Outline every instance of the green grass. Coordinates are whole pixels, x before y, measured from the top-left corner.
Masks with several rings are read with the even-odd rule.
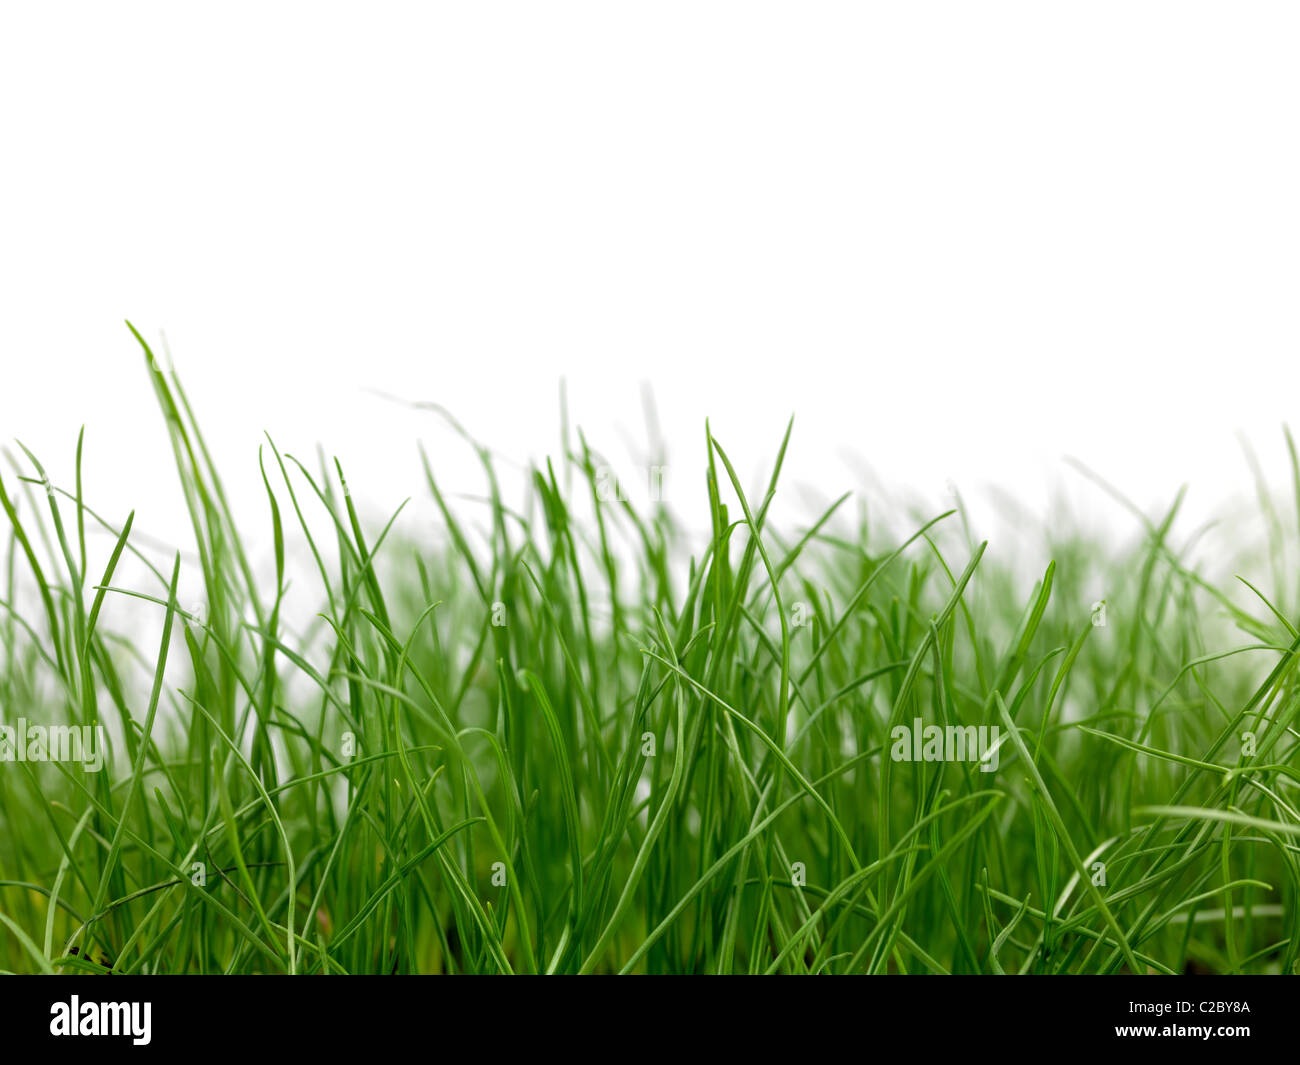
[[[451,504],[426,460],[426,492],[441,514],[440,536],[359,515],[338,464],[300,464],[268,442],[260,455],[266,510],[234,514],[179,381],[146,360],[195,532],[184,559],[134,534],[132,519],[100,514],[83,494],[80,442],[73,484],[50,484],[37,458],[19,449],[0,484],[6,539],[0,601],[0,722],[105,726],[113,754],[102,772],[37,760],[0,762],[0,969],[23,972],[264,973],[548,972],[939,973],[1294,972],[1300,942],[1296,655],[1300,584],[1294,571],[1295,507],[1269,498],[1242,531],[1269,544],[1234,583],[1206,576],[1194,563],[1197,539],[1175,535],[1177,506],[1152,521],[1134,510],[1135,539],[1119,549],[1059,526],[1048,530],[1054,562],[1028,589],[1014,550],[972,540],[964,511],[932,515],[898,536],[899,513],[876,529],[847,498],[806,524],[781,529],[771,520],[788,432],[763,495],[747,496],[723,445],[703,437],[699,476],[673,479],[706,493],[712,532],[694,543],[667,507],[606,498],[603,462],[576,433],[553,463],[532,471],[527,500],[503,500],[488,449],[481,447],[488,501]],[[928,724],[999,727],[1003,741],[993,773],[970,761],[895,761],[891,730],[919,718]],[[274,544],[273,564],[252,558],[253,541]],[[201,586],[201,610],[180,591]]]

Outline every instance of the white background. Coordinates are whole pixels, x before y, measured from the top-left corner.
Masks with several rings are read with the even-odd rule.
[[[556,450],[560,378],[567,379],[572,417],[604,444],[643,436],[641,383],[653,385],[671,452],[674,495],[697,497],[705,415],[748,477],[770,460],[789,413],[798,414],[790,473],[816,499],[867,485],[850,452],[887,484],[943,504],[950,480],[975,497],[994,484],[1041,510],[1072,453],[1152,508],[1191,481],[1193,509],[1249,489],[1237,431],[1249,433],[1271,470],[1283,471],[1280,423],[1295,415],[1300,257],[1300,6],[1268,3],[657,3],[5,4],[0,20],[0,438],[24,440],[66,484],[78,426],[87,425],[88,495],[112,515],[139,508],[138,528],[181,541],[184,526],[161,421],[124,317],[169,346],[251,526],[266,519],[255,457],[263,429],[300,455],[319,442],[346,462],[354,490],[382,510],[421,490],[415,440],[425,438],[444,476],[469,486],[463,450],[432,420],[373,397],[368,388],[443,404],[506,457],[522,462]],[[1120,515],[1094,492],[1097,512]]]

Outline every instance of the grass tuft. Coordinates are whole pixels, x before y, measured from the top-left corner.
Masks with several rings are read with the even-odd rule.
[[[1015,558],[970,538],[964,513],[950,510],[893,539],[834,505],[803,527],[780,529],[769,519],[791,433],[788,427],[762,497],[748,497],[724,446],[707,433],[703,458],[710,530],[695,544],[664,503],[635,504],[610,491],[599,457],[580,432],[555,461],[534,470],[520,510],[505,504],[489,450],[479,445],[489,496],[470,521],[450,504],[425,456],[426,485],[446,534],[434,544],[361,516],[339,463],[310,468],[267,442],[259,458],[266,515],[235,515],[179,379],[160,368],[138,332],[193,529],[193,544],[167,554],[85,501],[78,439],[75,484],[55,486],[25,447],[0,479],[5,538],[0,589],[0,970],[27,972],[208,973],[1063,973],[1296,972],[1300,839],[1296,661],[1300,587],[1290,562],[1300,490],[1288,511],[1259,486],[1268,549],[1238,581],[1219,583],[1193,561],[1197,540],[1176,537],[1177,505],[1154,521],[1132,507],[1141,536],[1120,550],[1056,527],[1052,563],[1026,595]],[[69,756],[76,741],[105,755],[98,773]],[[274,548],[263,566],[250,547],[255,535]]]

